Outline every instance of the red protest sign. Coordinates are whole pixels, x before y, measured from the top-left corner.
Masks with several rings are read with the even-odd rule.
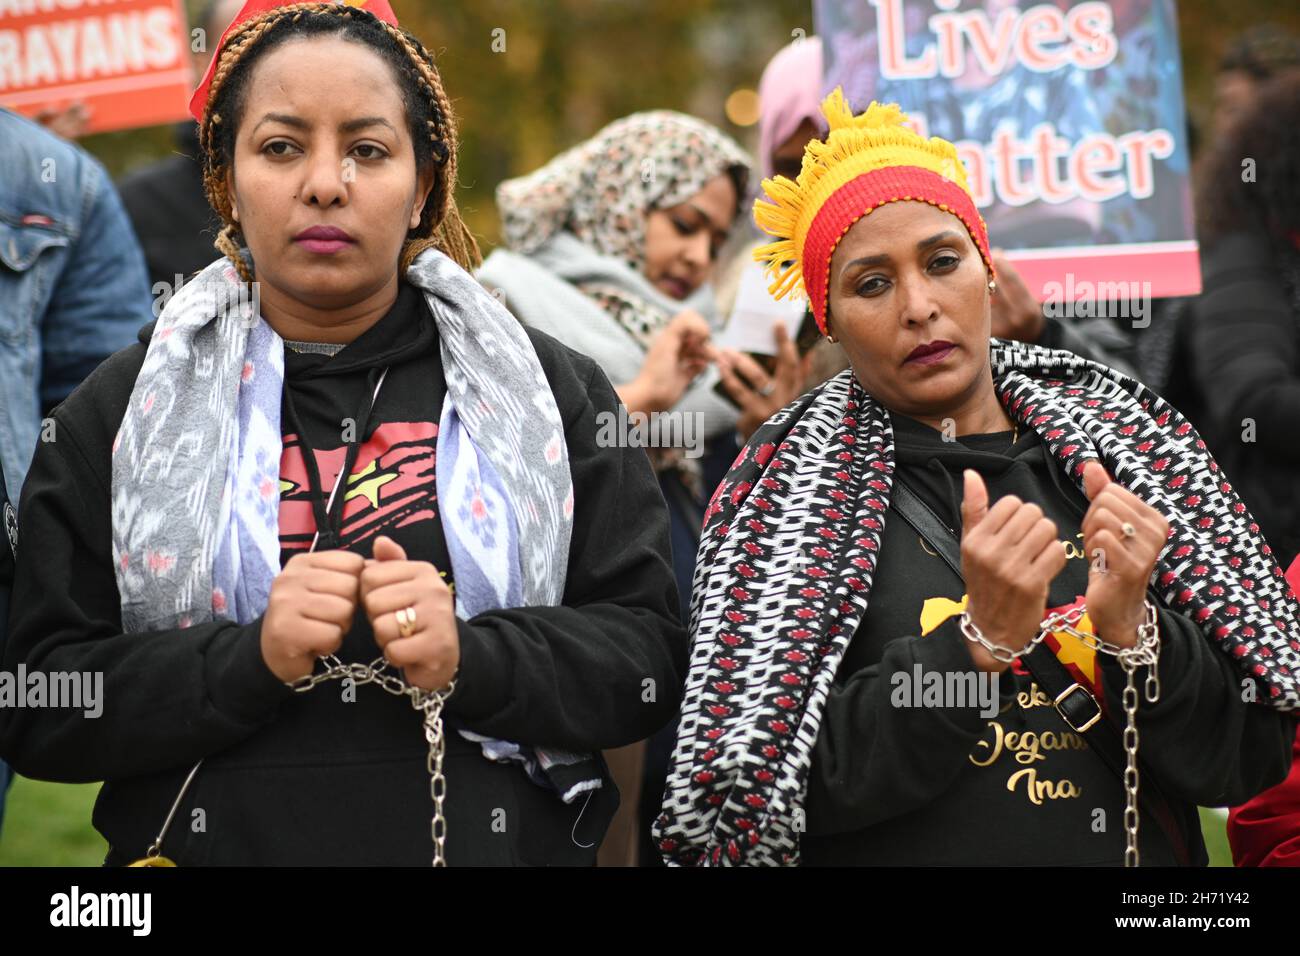
[[[0,105],[27,115],[84,102],[90,113],[87,133],[140,127],[186,119],[187,103],[193,83],[188,26],[181,0],[0,0]]]

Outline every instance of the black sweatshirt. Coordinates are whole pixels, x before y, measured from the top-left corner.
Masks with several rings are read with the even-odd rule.
[[[976,670],[958,623],[965,600],[964,583],[891,507],[868,609],[852,639],[826,704],[812,763],[806,806],[807,833],[802,842],[804,864],[953,865],[1118,865],[1123,862],[1125,797],[1120,781],[1061,718],[1019,662],[999,676],[998,715],[990,721],[977,706],[903,707],[902,677]],[[1206,861],[1195,806],[1239,803],[1286,776],[1295,720],[1261,705],[1242,703],[1239,680],[1228,657],[1210,645],[1189,619],[1161,606],[1160,699],[1139,707],[1140,755],[1173,805],[1196,862]],[[1079,528],[1088,500],[1066,479],[1038,435],[1023,427],[1013,446],[1011,431],[944,440],[940,432],[904,416],[893,415],[898,474],[959,536],[963,469],[980,472],[993,502],[1008,493],[1039,505],[1056,524],[1069,558],[1050,588],[1048,610],[1084,601],[1088,569]],[[1077,680],[1100,689],[1104,710],[1122,727],[1124,673],[1112,656],[1089,653],[1079,640],[1060,633],[1057,656]],[[1144,865],[1173,865],[1175,855],[1155,820],[1142,813],[1139,844]]]
[[[192,764],[205,758],[162,849],[180,864],[428,864],[432,858],[430,780],[420,717],[405,700],[364,684],[347,695],[336,680],[296,695],[268,670],[260,651],[260,618],[245,626],[222,621],[166,632],[123,634],[110,551],[110,448],[146,350],[140,343],[108,359],[56,412],[57,440],[39,447],[22,496],[20,550],[5,670],[103,671],[103,715],[94,721],[72,710],[0,710],[0,753],[26,776],[64,782],[104,781],[93,822],[110,844],[110,864],[138,858],[156,835]],[[670,719],[679,701],[687,649],[670,562],[666,508],[643,450],[597,447],[597,412],[617,410],[618,398],[596,363],[539,332],[528,330],[565,425],[575,491],[575,516],[563,606],[499,609],[459,623],[461,662],[447,722],[505,740],[588,753],[644,739]],[[333,358],[287,352],[281,491],[282,561],[305,547],[316,530],[295,418],[301,421],[328,494],[343,457],[349,417],[363,443],[353,469],[342,527],[343,546],[369,557],[375,534],[388,534],[411,558],[450,568],[436,500],[432,454],[445,390],[435,324],[418,292],[404,283],[392,311]],[[452,728],[447,729],[447,861],[454,864],[590,864],[618,800],[609,778],[591,800],[569,804],[528,780],[520,766],[494,763]],[[362,607],[339,655],[345,661],[370,661],[379,654]],[[367,427],[362,424],[378,367],[390,368]]]

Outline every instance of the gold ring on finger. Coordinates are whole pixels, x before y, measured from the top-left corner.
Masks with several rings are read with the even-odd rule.
[[[1130,522],[1125,521],[1121,527],[1122,531],[1125,538],[1131,538],[1135,536],[1137,532],[1135,526]]]
[[[411,637],[415,632],[417,622],[416,611],[413,606],[399,609],[394,613],[398,624],[400,635],[405,638]]]

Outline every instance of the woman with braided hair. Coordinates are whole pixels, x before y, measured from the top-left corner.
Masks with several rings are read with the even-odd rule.
[[[952,143],[912,132],[898,107],[875,104],[855,116],[837,89],[823,104],[830,132],[807,146],[799,177],[767,179],[754,215],[775,241],[754,252],[774,273],[774,295],[803,286],[823,333],[842,343],[852,367],[777,413],[756,431],[713,497],[703,529],[692,598],[692,655],[672,769],[654,835],[672,864],[1169,865],[1206,863],[1196,807],[1237,803],[1286,776],[1300,695],[1300,609],[1252,518],[1189,424],[1160,398],[1126,375],[1068,352],[990,338],[990,299],[995,283],[987,233]]]
[[[217,259],[182,288],[136,345],[112,357],[54,414],[59,439],[40,448],[25,490],[22,552],[5,666],[103,674],[102,712],[3,709],[0,750],[25,775],[63,781],[105,780],[94,821],[109,843],[108,863],[260,864],[590,864],[619,799],[599,752],[642,739],[671,717],[685,661],[663,499],[642,451],[597,446],[597,417],[619,407],[612,385],[593,361],[518,323],[470,275],[479,253],[455,206],[456,123],[431,56],[380,0],[289,4],[250,0],[228,30],[190,107],[199,123],[208,198],[223,222]]]

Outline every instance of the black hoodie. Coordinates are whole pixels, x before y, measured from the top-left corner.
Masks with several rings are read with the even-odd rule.
[[[1067,724],[1019,662],[1000,676],[996,718],[981,717],[979,706],[894,706],[916,699],[900,692],[917,673],[974,671],[958,622],[965,599],[964,584],[891,507],[868,609],[846,652],[825,708],[810,774],[803,853],[805,865],[843,864],[920,865],[1117,865],[1123,862],[1125,795],[1119,779]],[[1170,800],[1195,863],[1207,861],[1195,806],[1237,804],[1286,776],[1294,719],[1261,705],[1242,703],[1239,679],[1226,655],[1210,645],[1192,621],[1161,606],[1160,699],[1139,709],[1140,756]],[[1023,427],[1015,443],[1012,431],[945,439],[941,433],[913,419],[894,414],[897,473],[959,536],[963,469],[979,471],[989,489],[990,505],[1007,493],[1038,504],[1055,523],[1069,558],[1050,588],[1048,610],[1072,605],[1086,595],[1088,567],[1079,526],[1089,502],[1066,478],[1037,433]],[[1075,679],[1097,689],[1107,716],[1122,728],[1124,673],[1112,656],[1091,653],[1076,639],[1061,634],[1056,653]],[[1177,858],[1156,821],[1143,812],[1139,833],[1142,865],[1173,865]]]
[[[178,864],[428,864],[432,858],[430,782],[421,719],[406,701],[372,685],[346,689],[337,681],[295,695],[267,669],[260,652],[260,619],[244,626],[222,621],[169,632],[122,634],[110,549],[111,445],[146,350],[140,343],[108,359],[54,414],[57,439],[39,447],[22,497],[20,549],[5,670],[103,671],[103,716],[59,709],[0,711],[0,752],[25,776],[64,782],[104,781],[93,822],[110,844],[110,864],[140,857],[157,832],[191,765],[205,758],[162,848]],[[618,409],[618,398],[596,363],[539,332],[528,330],[564,421],[575,490],[575,516],[563,606],[504,609],[459,622],[461,658],[456,690],[446,706],[447,860],[455,864],[590,864],[618,799],[612,782],[570,806],[528,779],[518,765],[491,762],[456,727],[507,740],[591,753],[644,739],[670,719],[679,700],[686,648],[670,561],[666,509],[644,450],[597,447],[597,413]],[[445,389],[435,325],[419,292],[404,282],[392,311],[334,357],[287,352],[280,522],[283,561],[308,546],[316,527],[299,421],[328,494],[350,438],[360,439],[342,522],[342,546],[369,557],[375,534],[389,534],[415,559],[449,569],[434,480],[433,448]],[[379,654],[361,608],[339,654],[344,661],[369,661]],[[379,368],[390,368],[372,412],[367,414]]]

